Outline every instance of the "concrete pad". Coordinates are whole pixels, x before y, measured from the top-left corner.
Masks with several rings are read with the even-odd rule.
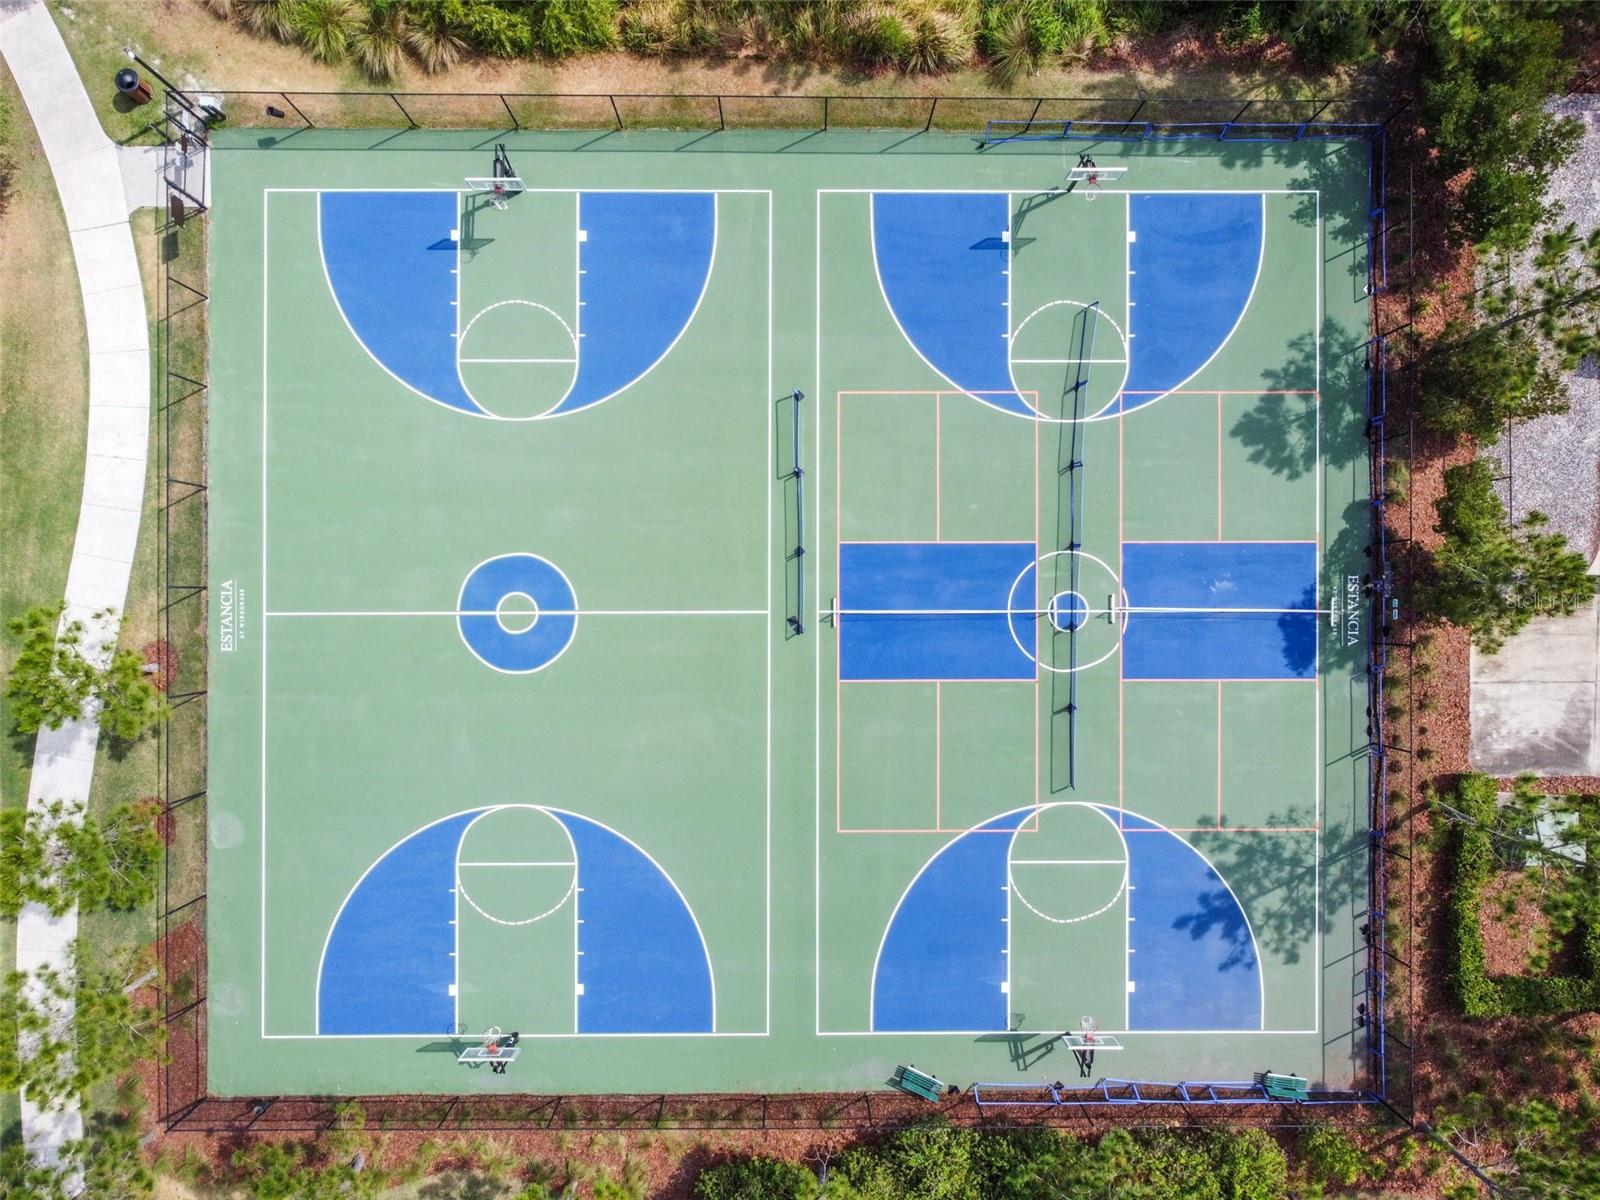
[[[91,404],[88,415],[87,452],[92,455],[137,459],[142,464],[148,457],[150,433],[149,429],[150,419],[146,409],[121,406]]]
[[[92,293],[126,286],[138,278],[138,264],[127,223],[123,220],[75,230],[70,236],[77,268],[86,291]]]
[[[112,144],[103,131],[77,77],[75,64],[63,46],[59,54],[43,58],[29,68],[13,72],[53,170],[74,159]]]
[[[117,148],[119,169],[123,182],[127,209],[130,213],[137,209],[148,207],[163,208],[166,202],[162,171],[165,155],[164,146],[122,146]]]
[[[150,361],[148,348],[104,353],[91,353],[89,357],[89,391],[91,412],[112,406],[136,408],[147,414],[150,408]]]
[[[123,558],[136,544],[141,515],[137,511],[85,505],[81,511],[74,548],[75,552],[103,559],[132,562]]]
[[[43,729],[38,734],[36,756],[41,759],[47,771],[53,769],[54,760],[67,759],[92,763],[98,742],[98,729],[92,721],[81,718],[65,723],[57,729]]]
[[[116,147],[108,143],[63,162],[52,164],[69,231],[78,231],[125,223],[127,219],[126,201],[117,164]]]
[[[95,764],[94,744],[83,740],[81,733],[72,755],[39,755],[34,764],[30,778],[29,803],[44,803],[54,800],[82,800],[88,796]]]
[[[1471,690],[1472,728],[1471,760],[1475,769],[1506,777],[1528,771],[1544,775],[1594,774],[1594,739],[1597,693],[1595,683],[1502,682],[1473,684]]]
[[[83,501],[87,504],[138,511],[142,506],[145,466],[144,462],[121,456],[90,455],[86,463]]]
[[[21,1118],[24,1146],[36,1161],[49,1166],[59,1165],[62,1150],[66,1144],[82,1139],[84,1132],[83,1116],[77,1107],[49,1111],[40,1109],[24,1097],[21,1107]],[[74,1170],[77,1187],[70,1179],[66,1185],[67,1194],[74,1195],[83,1188],[82,1176]]]
[[[149,344],[142,288],[135,284],[85,294],[83,298],[90,353],[94,354],[132,350],[148,350]],[[148,379],[143,386],[148,389]]]
[[[108,607],[119,608],[125,601],[131,561],[96,557],[75,551],[69,569],[66,596],[75,603],[103,610]]]
[[[43,7],[10,3],[0,6],[0,50],[13,74],[23,71],[59,53],[62,45],[58,32]]]
[[[1590,606],[1570,616],[1543,618],[1534,621],[1495,655],[1485,656],[1473,650],[1471,663],[1471,676],[1474,682],[1593,682],[1597,677],[1597,652],[1600,648],[1600,613]]]

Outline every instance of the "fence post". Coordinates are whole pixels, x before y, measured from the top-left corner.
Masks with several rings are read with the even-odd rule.
[[[930,129],[939,99],[936,95],[932,99],[923,132],[927,133]]]
[[[726,126],[723,102],[723,98],[719,93],[716,98],[719,121],[719,131],[726,131]]]
[[[823,95],[823,131],[829,130],[829,96]]]
[[[411,128],[420,128],[417,124],[410,116],[398,99],[397,95],[393,93],[386,93],[405,118]]]
[[[506,110],[509,118],[511,119],[514,129],[520,130],[521,126],[516,117],[504,94],[497,94]]]
[[[313,122],[305,115],[285,92],[279,92],[280,96],[295,112],[306,125],[308,127],[315,127]]]
[[[610,102],[616,122],[617,131],[622,131],[624,126],[618,105],[614,94],[608,94],[608,99]]]

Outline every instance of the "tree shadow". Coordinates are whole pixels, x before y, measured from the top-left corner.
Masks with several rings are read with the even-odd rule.
[[[1250,926],[1262,950],[1286,964],[1299,964],[1306,951],[1332,922],[1348,918],[1358,900],[1364,909],[1365,898],[1358,896],[1358,884],[1365,879],[1365,863],[1356,871],[1344,870],[1352,856],[1363,855],[1367,840],[1356,832],[1337,844],[1329,839],[1325,829],[1322,858],[1318,863],[1316,833],[1282,832],[1256,834],[1227,833],[1207,841],[1206,852],[1250,916]],[[1267,828],[1308,829],[1313,823],[1313,810],[1293,805],[1282,812],[1271,812],[1262,824]]]
[[[1317,608],[1317,590],[1314,582],[1299,597],[1295,607],[1304,611],[1279,615],[1275,620],[1283,642],[1282,653],[1285,666],[1295,676],[1308,676],[1316,665],[1318,640],[1320,629],[1316,613],[1308,611]]]
[[[1173,921],[1173,928],[1187,931],[1193,941],[1198,942],[1215,935],[1228,946],[1228,953],[1217,969],[1221,972],[1257,966],[1256,957],[1249,927],[1240,906],[1215,872],[1208,872],[1208,876],[1220,885],[1216,888],[1201,892],[1195,899],[1193,911],[1180,916]]]
[[[1366,342],[1336,344],[1305,333],[1293,338],[1282,362],[1262,372],[1263,392],[1302,393],[1321,379],[1317,403],[1303,406],[1292,404],[1293,395],[1263,395],[1231,426],[1232,437],[1248,449],[1248,460],[1292,481],[1318,469],[1318,460],[1342,468],[1369,456],[1366,402],[1369,362]]]

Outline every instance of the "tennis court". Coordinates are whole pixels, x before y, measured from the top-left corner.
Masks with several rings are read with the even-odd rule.
[[[215,139],[212,274],[209,1076],[214,1093],[861,1091],[910,1061],[956,1083],[1063,1078],[1074,1063],[1059,1035],[1089,1019],[1122,1048],[1095,1073],[1135,1079],[1245,1079],[1269,1067],[1342,1088],[1361,1070],[1367,827],[1364,408],[1366,143],[1278,144],[1011,142],[978,151],[970,137],[717,135],[617,134],[599,148],[567,135],[409,133],[388,138],[309,130],[281,140],[223,132]],[[520,1034],[519,1059],[504,1073],[461,1069],[456,1060],[492,1027]],[[498,140],[517,174],[501,195],[482,182]]]

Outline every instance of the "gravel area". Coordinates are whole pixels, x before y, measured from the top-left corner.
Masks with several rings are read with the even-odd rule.
[[[1600,556],[1600,364],[1591,356],[1568,379],[1571,401],[1569,412],[1522,423],[1483,454],[1499,463],[1501,499],[1518,518],[1533,510],[1543,512],[1574,548],[1587,555],[1593,564]],[[1552,178],[1550,196],[1585,236],[1600,225],[1600,95],[1573,95],[1551,102],[1550,110],[1582,121],[1587,129],[1577,152]],[[1512,279],[1520,287],[1532,280],[1531,256],[1513,265]]]

